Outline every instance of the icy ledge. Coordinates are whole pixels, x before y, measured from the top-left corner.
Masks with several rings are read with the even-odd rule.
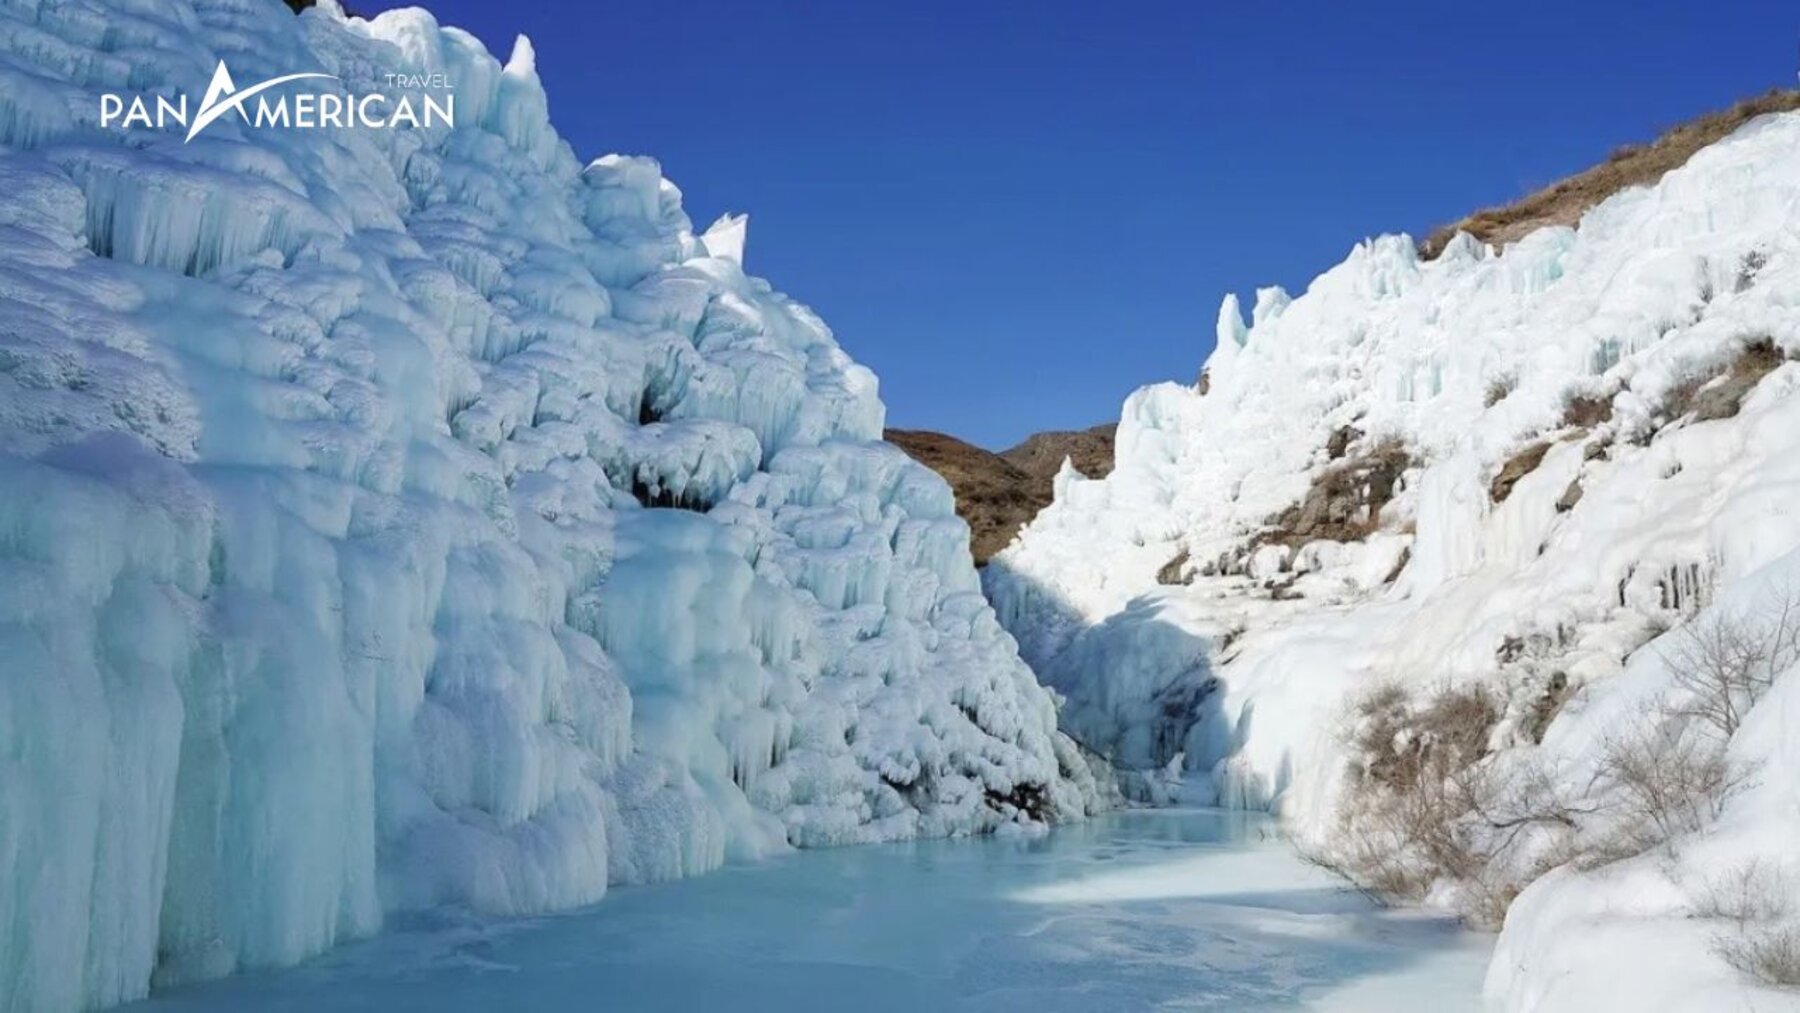
[[[391,912],[448,904],[516,914],[588,904],[615,882],[679,877],[790,846],[974,833],[1084,815],[1097,786],[983,598],[944,482],[883,443],[875,377],[847,358],[815,315],[742,272],[743,220],[695,236],[674,188],[650,159],[607,156],[584,166],[552,130],[528,43],[504,63],[418,9],[350,22],[329,9],[294,17],[272,0],[16,0],[0,7],[0,593],[0,1008],[61,1011],[117,1003],[163,983],[293,962],[379,927]],[[100,91],[202,94],[221,58],[242,81],[320,69],[367,95],[390,73],[443,74],[456,85],[457,130],[255,131],[228,115],[186,146],[177,132],[99,130]]]
[[[985,572],[998,612],[1044,680],[1068,696],[1066,728],[1134,773],[1134,793],[1278,810],[1302,847],[1350,862],[1383,859],[1397,893],[1462,910],[1471,892],[1489,890],[1488,917],[1528,883],[1507,914],[1488,985],[1494,1006],[1522,1010],[1790,1008],[1795,999],[1731,965],[1720,939],[1789,937],[1800,964],[1800,793],[1794,653],[1768,652],[1771,688],[1750,698],[1722,756],[1743,781],[1634,858],[1620,841],[1643,829],[1615,747],[1640,741],[1665,758],[1705,740],[1678,659],[1689,632],[1741,621],[1770,628],[1800,582],[1800,300],[1800,114],[1757,120],[1651,187],[1625,191],[1589,212],[1578,230],[1546,229],[1501,252],[1461,239],[1427,263],[1404,236],[1371,240],[1297,296],[1261,290],[1247,324],[1236,298],[1226,298],[1201,384],[1146,386],[1124,404],[1114,472],[1101,482],[1065,472],[1051,506]],[[1406,776],[1373,760],[1443,755],[1454,733],[1489,784],[1525,783],[1524,802],[1569,799],[1568,810],[1520,823],[1494,810],[1458,826],[1452,844],[1492,860],[1470,874],[1439,877],[1414,838],[1365,832],[1384,783]],[[1740,918],[1715,899],[1746,881],[1768,905]],[[1436,702],[1472,702],[1464,729],[1423,718]]]

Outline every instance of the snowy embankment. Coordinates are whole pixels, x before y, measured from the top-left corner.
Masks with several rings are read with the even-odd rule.
[[[389,913],[452,903],[503,914],[591,903],[613,882],[674,878],[785,847],[967,833],[1080,815],[1095,804],[1095,782],[982,596],[946,484],[884,443],[875,376],[847,358],[815,315],[743,272],[741,219],[696,236],[656,162],[612,155],[584,165],[552,130],[528,43],[502,66],[471,37],[413,9],[358,22],[318,9],[296,18],[272,0],[17,0],[0,4],[0,680],[0,1008],[63,1011],[142,996],[150,985],[293,962],[379,927]],[[228,114],[186,145],[179,130],[99,128],[101,92],[200,97],[222,58],[242,84],[303,70],[331,73],[354,95],[390,92],[388,74],[444,74],[455,89],[456,129],[257,129]]]
[[[1065,471],[1054,502],[987,571],[989,596],[1042,678],[1066,696],[1067,729],[1135,775],[1135,793],[1279,810],[1300,845],[1385,891],[1505,924],[1489,980],[1489,999],[1505,1009],[1775,1008],[1796,998],[1773,988],[1785,946],[1800,960],[1800,680],[1790,670],[1800,648],[1781,608],[1800,592],[1800,253],[1800,114],[1756,121],[1651,187],[1625,191],[1589,212],[1578,230],[1547,228],[1500,252],[1461,238],[1428,263],[1404,236],[1362,244],[1298,298],[1263,289],[1246,327],[1234,297],[1220,309],[1217,346],[1198,385],[1145,387],[1125,403],[1113,474],[1099,482]]]

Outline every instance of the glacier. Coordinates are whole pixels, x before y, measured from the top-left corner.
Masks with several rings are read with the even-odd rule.
[[[530,45],[522,38],[504,63],[419,9],[349,19],[330,1],[297,17],[272,0],[4,0],[0,9],[0,684],[0,1007],[67,1011],[139,998],[158,985],[299,961],[407,911],[451,905],[502,916],[586,905],[614,884],[677,878],[786,848],[1030,828],[1096,810],[1109,783],[1057,729],[1055,708],[986,604],[946,484],[884,443],[876,377],[848,357],[818,316],[743,270],[746,219],[732,215],[698,235],[656,161],[612,154],[584,164],[552,128]],[[223,60],[241,83],[304,70],[334,74],[352,94],[393,93],[385,75],[441,75],[455,87],[455,128],[262,130],[226,114],[185,145],[178,130],[100,128],[101,93],[199,96]]]
[[[1430,261],[1403,235],[1366,240],[1296,297],[1276,287],[1258,291],[1249,312],[1227,295],[1199,382],[1148,385],[1123,404],[1113,473],[1093,481],[1065,466],[1052,503],[983,573],[998,613],[1044,681],[1066,696],[1066,728],[1122,768],[1136,798],[1274,810],[1303,850],[1333,847],[1357,803],[1349,789],[1356,702],[1385,687],[1399,700],[1476,686],[1503,706],[1487,748],[1545,771],[1545,785],[1579,795],[1604,775],[1609,744],[1686,691],[1669,658],[1685,627],[1723,616],[1780,612],[1800,577],[1800,160],[1800,114],[1756,119],[1651,186],[1625,190],[1588,211],[1577,228],[1546,227],[1501,250],[1462,235]],[[1796,1008],[1794,996],[1739,975],[1716,950],[1728,922],[1707,914],[1709,894],[1731,870],[1761,862],[1791,928],[1800,909],[1800,783],[1794,733],[1800,678],[1786,670],[1728,744],[1733,768],[1754,772],[1699,835],[1597,868],[1568,863],[1529,883],[1506,915],[1488,980],[1487,1004],[1506,1010]],[[1425,902],[1451,902],[1441,883]]]

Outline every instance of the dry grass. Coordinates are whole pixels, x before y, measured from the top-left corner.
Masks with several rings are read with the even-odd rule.
[[[1421,245],[1421,254],[1428,259],[1438,256],[1457,232],[1467,232],[1482,242],[1501,245],[1517,241],[1538,228],[1553,225],[1575,226],[1584,212],[1609,197],[1629,187],[1653,184],[1668,172],[1685,164],[1697,151],[1718,141],[1759,115],[1800,109],[1800,90],[1776,90],[1738,103],[1729,109],[1704,116],[1670,130],[1649,144],[1620,147],[1604,162],[1507,205],[1485,209],[1431,233]]]
[[[1613,415],[1613,400],[1611,395],[1572,395],[1565,401],[1562,423],[1564,427],[1587,429],[1610,421]]]

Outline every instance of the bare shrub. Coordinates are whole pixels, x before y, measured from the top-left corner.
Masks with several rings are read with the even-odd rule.
[[[1681,627],[1663,657],[1683,698],[1675,703],[1675,712],[1705,723],[1726,740],[1735,734],[1748,711],[1771,687],[1781,674],[1800,661],[1800,599],[1789,589],[1775,605],[1756,612],[1716,612]]]
[[[1469,795],[1484,788],[1474,777],[1458,777],[1482,756],[1501,709],[1491,695],[1479,687],[1444,688],[1418,707],[1401,687],[1390,684],[1371,693],[1356,708],[1357,730],[1352,743],[1358,761],[1350,774],[1359,797],[1349,824],[1349,845],[1343,858],[1347,875],[1381,893],[1401,897],[1417,897],[1441,874],[1465,879],[1480,870],[1483,862],[1462,822],[1476,805]]]
[[[1499,703],[1482,687],[1441,688],[1423,707],[1417,707],[1402,687],[1389,684],[1374,691],[1357,706],[1360,728],[1353,744],[1360,758],[1362,777],[1397,793],[1410,791],[1429,775],[1467,766],[1486,752],[1487,739],[1500,715]]]
[[[1752,771],[1728,758],[1727,746],[1750,709],[1782,673],[1800,661],[1800,599],[1787,592],[1770,608],[1753,612],[1715,612],[1678,628],[1663,657],[1677,691],[1673,699],[1658,699],[1641,725],[1606,741],[1590,792],[1619,817],[1608,836],[1589,841],[1572,859],[1589,868],[1643,853],[1704,829],[1719,818],[1726,803],[1747,784]]]
[[[1750,860],[1709,883],[1692,907],[1693,916],[1731,922],[1731,928],[1712,937],[1712,950],[1734,968],[1768,984],[1800,988],[1800,928],[1792,924],[1794,884],[1778,865],[1760,858]]]
[[[1356,705],[1351,744],[1357,758],[1350,773],[1352,798],[1345,807],[1338,841],[1330,853],[1315,858],[1382,899],[1417,900],[1442,881],[1453,885],[1458,911],[1470,924],[1497,926],[1514,897],[1541,868],[1524,877],[1508,873],[1495,858],[1530,828],[1573,830],[1582,811],[1567,803],[1558,787],[1535,765],[1521,763],[1498,767],[1487,747],[1504,709],[1496,696],[1480,686],[1443,688],[1418,701],[1396,685],[1379,687]]]
[[[1791,923],[1793,883],[1776,865],[1761,859],[1751,860],[1710,884],[1692,910],[1697,917],[1722,919],[1732,923],[1731,928],[1712,937],[1713,951],[1735,969],[1771,985],[1800,988],[1800,928]]]
[[[1713,940],[1714,951],[1735,969],[1771,985],[1790,988],[1800,988],[1800,927],[1771,926],[1748,929],[1720,935]]]
[[[1610,739],[1604,745],[1597,780],[1621,818],[1612,840],[1600,844],[1600,852],[1610,855],[1638,854],[1688,834],[1698,832],[1718,818],[1726,802],[1745,782],[1745,773],[1727,759],[1724,740],[1689,732],[1680,721],[1654,720],[1627,735]]]
[[[1744,863],[1710,881],[1692,906],[1692,913],[1697,917],[1727,920],[1743,925],[1775,921],[1785,917],[1789,913],[1792,884],[1779,867],[1769,861],[1758,858]]]
[[[1381,899],[1418,900],[1428,893],[1449,897],[1465,920],[1480,926],[1497,925],[1522,887],[1562,863],[1586,870],[1638,856],[1707,830],[1748,781],[1751,769],[1730,759],[1727,745],[1751,706],[1800,655],[1800,597],[1786,595],[1772,608],[1750,613],[1717,612],[1677,633],[1667,661],[1678,692],[1649,706],[1642,723],[1603,742],[1596,773],[1586,786],[1561,784],[1527,751],[1489,749],[1506,710],[1500,697],[1481,686],[1446,687],[1416,698],[1399,685],[1383,685],[1354,704],[1347,739],[1353,758],[1336,836],[1329,849],[1311,856]],[[1723,879],[1693,906],[1696,916],[1729,919],[1738,929],[1718,942],[1718,951],[1737,968],[1773,984],[1800,984],[1800,933],[1785,900],[1795,892],[1765,869],[1748,868]],[[1571,694],[1568,677],[1559,671],[1534,696],[1512,693],[1518,725],[1534,743]],[[1508,641],[1498,655],[1515,660],[1523,645]]]

